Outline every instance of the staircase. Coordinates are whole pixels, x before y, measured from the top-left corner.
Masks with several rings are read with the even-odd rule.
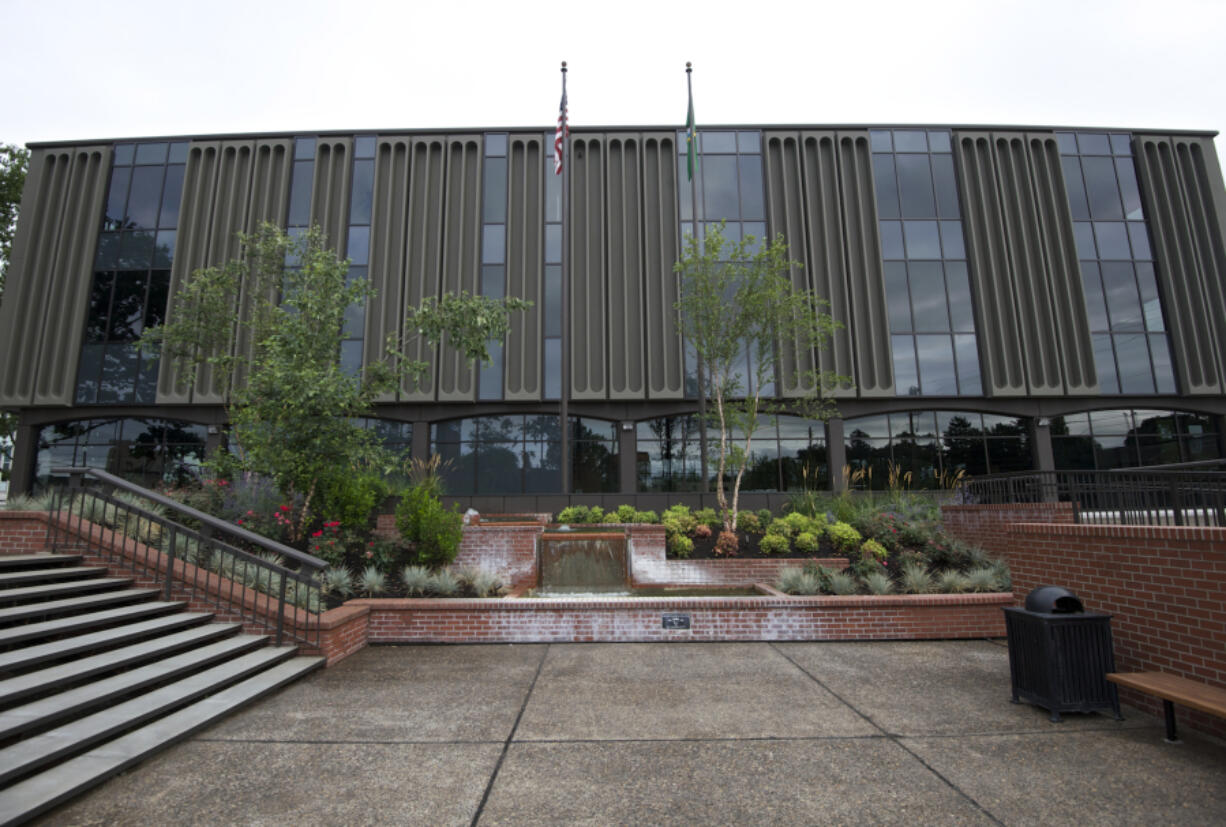
[[[86,790],[250,702],[323,665],[323,658],[296,656],[295,646],[271,646],[267,636],[244,634],[240,624],[215,622],[211,613],[188,611],[185,603],[162,601],[157,590],[134,588],[130,578],[108,576],[105,568],[84,565],[80,556],[44,554],[0,555],[0,825],[20,824]]]

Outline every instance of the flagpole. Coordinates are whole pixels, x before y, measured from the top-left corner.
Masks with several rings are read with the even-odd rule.
[[[570,338],[571,316],[569,305],[569,198],[570,166],[568,113],[564,111],[562,150],[562,192],[561,215],[562,237],[560,302],[562,315],[560,368],[562,373],[560,385],[560,409],[559,413],[561,430],[560,453],[562,493],[569,494],[571,489],[570,449],[568,419],[569,410],[568,401],[571,390],[570,371]],[[562,83],[562,100],[567,107],[566,98],[567,62],[561,61]]]
[[[689,106],[687,114],[687,142],[692,142],[693,164],[688,160],[691,152],[687,151],[687,170],[691,191],[691,213],[693,237],[702,243],[699,214],[701,208],[697,193],[695,175],[697,171],[699,152],[696,123],[693,119],[692,84],[692,63],[687,61],[686,65],[688,98]],[[700,466],[702,477],[702,492],[706,493],[709,488],[709,475],[707,445],[705,384],[702,360],[696,354],[696,364],[698,388],[700,458]]]

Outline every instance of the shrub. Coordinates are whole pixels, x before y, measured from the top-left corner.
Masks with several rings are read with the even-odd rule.
[[[461,590],[466,590],[476,597],[483,598],[500,593],[504,587],[500,578],[494,573],[474,567],[465,567],[453,572]]]
[[[580,524],[590,522],[590,508],[580,505],[572,505],[561,510],[556,517],[557,523],[568,524],[576,523]]]
[[[661,522],[667,530],[686,535],[693,534],[698,523],[688,507],[681,505],[676,505],[666,509],[661,518]]]
[[[463,536],[462,516],[454,507],[449,512],[426,486],[416,486],[409,489],[402,498],[396,509],[396,526],[404,540],[413,544],[417,563],[435,567],[447,565],[454,560]]]
[[[697,539],[706,539],[712,536],[712,531],[710,527],[704,524],[699,524],[692,530],[692,536]]]
[[[758,510],[755,514],[759,521],[760,525],[764,528],[772,522],[773,516],[770,510],[766,508]]]
[[[775,519],[766,527],[766,535],[781,536],[790,541],[794,535],[794,531],[791,525],[781,519]]]
[[[631,523],[635,522],[637,511],[632,505],[624,504],[617,507],[616,512],[617,522],[624,523]]]
[[[604,520],[605,514],[603,510],[600,506],[593,506],[589,508],[587,522],[594,523],[602,523]]]
[[[680,558],[689,558],[693,550],[693,540],[684,534],[666,534],[666,543],[667,551],[675,557]]]
[[[3,510],[26,511],[47,511],[51,509],[53,493],[48,491],[40,495],[25,494],[10,498],[2,504]]]
[[[904,592],[912,594],[925,594],[931,592],[933,588],[933,579],[927,567],[923,563],[912,561],[903,564],[901,572],[901,585]]]
[[[790,546],[787,538],[777,535],[764,535],[761,540],[759,547],[763,554],[786,554],[790,551]]]
[[[378,594],[383,594],[386,590],[386,577],[383,573],[373,566],[368,566],[363,571],[358,580],[358,589],[366,595],[372,597]]]
[[[940,573],[937,578],[937,589],[942,593],[962,593],[969,590],[970,585],[966,575],[958,571],[952,569]]]
[[[999,590],[997,574],[992,568],[984,566],[971,569],[965,575],[968,590],[974,592],[993,592]]]
[[[776,586],[779,590],[788,594],[799,595],[813,595],[820,594],[822,590],[822,580],[814,574],[799,568],[787,568],[780,571],[777,579]]]
[[[869,593],[875,595],[886,595],[892,593],[893,589],[893,583],[887,574],[882,571],[875,571],[864,577],[864,584]]]
[[[722,520],[713,508],[703,508],[694,513],[694,517],[697,522],[705,524],[714,530],[721,528],[723,524]]]
[[[761,534],[762,530],[761,523],[756,514],[749,512],[745,512],[738,515],[738,528],[748,533],[755,534]]]
[[[642,511],[636,511],[633,522],[644,524],[657,524],[661,521],[658,515],[654,510],[646,510]]]
[[[814,530],[814,520],[811,518],[796,512],[792,512],[773,522],[776,523],[781,523],[787,526],[789,532],[789,536],[793,537],[802,532],[808,532],[812,533]]]
[[[715,555],[721,557],[729,557],[737,555],[739,547],[739,542],[735,533],[723,531],[718,535],[714,550]]]
[[[324,593],[335,594],[341,597],[349,597],[353,592],[353,579],[351,574],[346,568],[330,566],[323,571],[321,578],[321,589]]]
[[[457,578],[449,571],[442,569],[430,575],[427,588],[430,593],[443,597],[451,597],[457,594],[460,588],[460,584]]]
[[[796,550],[805,554],[816,554],[820,546],[819,536],[810,531],[805,531],[796,535],[794,542]]]
[[[882,561],[888,558],[888,551],[881,543],[873,539],[868,539],[863,542],[860,547],[860,552],[862,557],[872,557],[879,561]]]
[[[828,536],[836,549],[845,553],[852,553],[860,544],[862,539],[860,533],[850,525],[840,521],[829,525],[826,530]]]
[[[828,588],[833,594],[840,595],[850,595],[858,593],[858,585],[854,576],[847,572],[841,571],[839,572],[832,572],[829,577]]]
[[[407,593],[411,596],[425,594],[430,586],[430,572],[426,567],[417,565],[406,565],[402,571],[401,579]]]
[[[346,526],[363,527],[368,526],[372,514],[390,492],[390,488],[382,475],[370,473],[338,473],[321,482],[317,493],[319,505],[316,511],[326,521],[333,521]]]
[[[992,561],[991,567],[995,575],[999,590],[1005,592],[1012,591],[1013,582],[1012,584],[1011,572],[1007,564],[1003,561]]]

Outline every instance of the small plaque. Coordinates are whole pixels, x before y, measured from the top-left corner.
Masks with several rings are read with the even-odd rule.
[[[668,613],[662,615],[662,627],[665,629],[682,629],[686,630],[690,629],[690,615],[682,613]]]

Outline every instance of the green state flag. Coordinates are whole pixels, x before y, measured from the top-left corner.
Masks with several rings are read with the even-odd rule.
[[[696,160],[697,146],[697,136],[691,87],[689,91],[689,100],[686,125],[687,159],[687,180],[693,181]]]

